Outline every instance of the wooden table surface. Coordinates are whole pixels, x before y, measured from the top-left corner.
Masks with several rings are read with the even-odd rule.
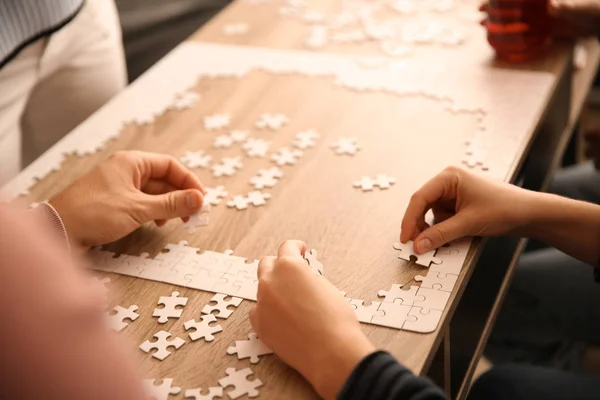
[[[117,150],[130,149],[163,152],[178,156],[189,150],[205,149],[217,157],[243,154],[238,148],[212,150],[211,145],[216,133],[202,132],[202,117],[213,113],[230,112],[234,117],[234,128],[251,128],[261,112],[282,112],[290,117],[290,124],[277,133],[253,130],[253,136],[272,140],[271,150],[289,144],[296,131],[316,128],[322,135],[316,148],[310,149],[295,167],[284,167],[285,176],[271,192],[273,196],[266,206],[239,212],[221,205],[211,211],[211,224],[192,236],[180,227],[181,221],[172,221],[160,230],[149,224],[109,248],[131,255],[147,251],[152,257],[167,244],[185,240],[195,247],[219,252],[232,247],[237,255],[256,259],[275,252],[280,241],[291,238],[304,239],[310,247],[318,249],[328,278],[351,297],[377,301],[376,293],[393,283],[418,284],[411,279],[425,269],[398,259],[392,243],[397,240],[403,212],[412,192],[447,165],[459,163],[464,151],[464,143],[478,128],[478,120],[474,114],[450,112],[426,97],[405,97],[379,92],[362,93],[335,87],[329,78],[270,74],[259,70],[240,78],[201,79],[195,87],[203,99],[188,111],[168,111],[147,126],[125,125],[120,136],[95,154],[86,157],[68,156],[59,171],[42,178],[21,201],[48,199]],[[508,181],[512,180],[552,94],[552,85],[569,61],[569,46],[557,46],[545,59],[509,70],[494,60],[482,30],[475,22],[463,22],[469,35],[464,47],[419,46],[411,57],[418,62],[450,65],[447,79],[433,78],[453,93],[463,93],[465,102],[480,103],[487,111],[492,152],[489,159],[491,176]],[[121,333],[148,378],[175,378],[174,385],[187,388],[215,386],[228,367],[246,368],[249,364],[225,353],[235,340],[243,340],[251,330],[247,314],[254,303],[245,300],[231,318],[219,322],[224,329],[212,343],[189,342],[162,363],[136,348],[160,329],[187,340],[182,321],[199,317],[200,310],[214,294],[111,274],[112,305],[139,305],[141,317]],[[239,1],[232,4],[190,39],[194,41],[267,47],[273,49],[303,49],[307,26],[279,17],[273,2],[257,5]],[[416,374],[426,374],[474,263],[467,260],[438,330],[431,334],[419,334],[363,324],[363,331],[376,346],[390,351]],[[299,375],[282,364],[276,357],[265,357],[252,369],[265,384],[260,398],[311,398],[315,395]],[[250,188],[247,182],[259,169],[271,165],[267,159],[244,159],[244,168],[233,178],[213,178],[207,170],[196,170],[206,186],[225,184],[230,194],[246,193]],[[168,295],[176,289],[190,299],[181,318],[159,326],[151,316],[159,297]],[[350,184],[362,175],[381,172],[395,176],[399,181],[391,190],[364,194]],[[339,136],[358,137],[363,148],[355,157],[333,155],[328,144]],[[245,35],[231,38],[222,34],[223,24],[248,21],[251,30]],[[351,46],[326,48],[319,51],[374,55],[372,46]],[[7,187],[10,193],[29,179],[27,170]],[[322,11],[334,10],[338,1],[320,1]],[[38,165],[55,160],[51,153],[40,158]],[[91,129],[103,130],[102,119],[96,119]]]

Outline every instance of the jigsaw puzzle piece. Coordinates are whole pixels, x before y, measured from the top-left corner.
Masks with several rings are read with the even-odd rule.
[[[154,349],[158,350],[152,354],[152,357],[156,358],[162,361],[172,353],[166,349],[170,347],[174,347],[176,349],[178,349],[186,343],[183,339],[176,337],[171,340],[167,339],[172,336],[169,332],[165,331],[158,331],[154,336],[157,340],[153,342],[147,340],[138,347],[143,351],[147,353]]]
[[[109,314],[108,319],[110,328],[118,332],[124,329],[128,324],[123,320],[128,319],[133,322],[140,316],[135,312],[139,309],[137,305],[131,305],[130,307],[126,308],[119,306],[113,307],[114,314]]]
[[[417,297],[418,286],[411,286],[407,289],[403,289],[404,286],[400,284],[392,284],[391,290],[387,291],[381,290],[377,293],[379,297],[384,297],[383,302],[390,303],[397,303],[410,306],[413,304]]]
[[[200,322],[193,320],[189,320],[184,323],[184,327],[186,331],[188,330],[195,329],[194,332],[189,333],[189,336],[192,341],[195,341],[201,338],[205,339],[205,341],[210,342],[214,340],[214,334],[222,331],[223,329],[219,324],[212,326],[210,324],[217,321],[215,315],[203,315]]]
[[[175,291],[169,296],[161,296],[158,303],[160,305],[164,305],[164,308],[155,308],[153,313],[153,317],[158,317],[158,323],[162,324],[168,322],[168,318],[180,318],[183,311],[183,306],[187,305],[188,298],[183,297],[179,297],[179,292]],[[180,306],[182,308],[176,308]]]
[[[239,359],[249,358],[251,363],[254,364],[258,363],[259,359],[259,356],[273,354],[273,351],[264,344],[258,337],[256,333],[250,333],[248,336],[248,340],[238,341],[235,342],[235,346],[232,346],[227,349],[227,354],[233,355],[237,353],[238,360]]]
[[[397,329],[401,329],[407,320],[416,320],[416,318],[408,315],[412,306],[393,303],[384,302],[381,303],[378,311],[382,311],[384,314],[372,318],[370,323],[383,326]]]
[[[193,277],[188,284],[187,287],[206,291],[213,291],[214,286],[223,281],[222,277],[224,274],[223,272],[206,270],[207,269],[200,269],[197,274],[193,276]]]
[[[163,261],[154,259],[148,259],[146,263],[142,266],[140,271],[138,277],[145,279],[162,282],[166,276],[168,276],[172,273],[172,269],[175,265],[175,263],[167,261]]]
[[[425,313],[431,310],[436,310],[443,311],[448,303],[451,293],[449,292],[429,288],[419,287],[417,294],[423,298],[421,299],[417,299],[414,303],[414,307],[421,307]]]
[[[221,398],[223,395],[223,388],[219,387],[210,387],[207,394],[202,394],[203,390],[200,388],[189,389],[185,391],[184,398],[191,398],[195,400],[213,400],[217,397]]]
[[[426,276],[418,275],[413,279],[421,282],[421,287],[426,288],[430,288],[439,290],[444,291],[451,292],[455,285],[458,279],[458,275],[448,274],[436,271],[430,270]]]
[[[432,309],[425,313],[421,307],[412,307],[409,313],[409,316],[413,316],[417,318],[416,321],[408,320],[405,322],[402,329],[421,333],[429,333],[436,330],[443,312],[439,310],[434,310]]]
[[[202,314],[212,314],[214,310],[219,312],[214,315],[218,318],[227,319],[234,311],[228,308],[229,306],[237,308],[241,304],[242,298],[232,297],[228,300],[225,299],[227,296],[221,293],[217,293],[211,298],[210,302],[216,304],[212,305],[205,305],[202,310],[201,309]]]
[[[155,384],[156,379],[144,379],[143,383],[146,394],[151,398],[157,400],[168,400],[169,395],[176,395],[180,393],[181,389],[178,387],[172,387],[173,379],[165,378],[159,386]]]
[[[422,266],[426,267],[430,267],[430,263],[439,264],[443,262],[439,257],[435,257],[436,251],[435,249],[425,253],[418,255],[414,252],[414,246],[413,241],[409,241],[405,243],[398,242],[393,245],[394,249],[402,251],[398,257],[407,261],[411,261],[411,257],[412,258],[416,259],[415,263]]]
[[[364,306],[364,300],[356,299],[349,299],[349,303],[355,312],[356,317],[360,322],[369,323],[372,321],[373,317],[384,317],[385,313],[379,310],[381,302],[372,301],[369,306]]]
[[[436,252],[436,256],[442,260],[442,263],[438,264],[433,264],[429,267],[431,271],[437,271],[448,274],[459,275],[461,271],[467,255],[472,240],[471,236],[452,241],[449,245],[440,247]]]
[[[230,391],[226,394],[233,400],[245,395],[251,398],[256,397],[260,394],[257,388],[264,384],[259,379],[249,380],[248,376],[255,374],[249,367],[241,370],[237,370],[234,368],[228,368],[226,371],[227,377],[220,379],[218,382],[221,387],[225,388],[232,385],[235,389]]]

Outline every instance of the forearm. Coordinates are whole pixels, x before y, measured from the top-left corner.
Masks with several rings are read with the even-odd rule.
[[[435,400],[446,399],[444,392],[427,378],[418,377],[396,361],[391,355],[383,352],[375,352],[364,358],[356,367],[348,379],[338,396],[338,400]]]
[[[525,223],[519,230],[518,234],[521,236],[536,239],[556,248],[582,261],[594,266],[599,266],[600,258],[600,206],[590,203],[570,199],[550,194],[529,192],[523,208]]]

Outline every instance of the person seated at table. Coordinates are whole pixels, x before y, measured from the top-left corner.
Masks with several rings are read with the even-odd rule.
[[[252,325],[259,336],[282,360],[299,371],[323,398],[330,399],[436,399],[444,396],[428,379],[415,377],[389,354],[376,350],[361,330],[352,310],[340,295],[338,290],[324,278],[311,273],[302,257],[307,245],[298,241],[288,241],[281,246],[277,257],[266,257],[261,260],[258,270],[258,300],[250,315]],[[507,184],[494,182],[458,168],[448,168],[428,182],[413,195],[403,218],[400,238],[403,243],[412,238],[417,253],[422,253],[464,236],[486,236],[509,235],[536,238],[577,258],[583,263],[600,267],[600,206],[548,194],[532,192]],[[495,367],[477,380],[471,390],[470,399],[600,399],[600,380],[591,377],[537,367],[509,365]],[[578,310],[571,310],[574,316],[560,315],[570,321],[559,321],[564,335],[577,334],[600,340],[598,308],[588,307],[590,303],[600,304],[600,285]],[[425,214],[431,208],[439,222],[430,227],[425,223]],[[553,303],[557,305],[568,292],[569,282],[562,282],[565,287]],[[587,266],[590,280],[592,266]]]
[[[520,257],[511,285],[488,342],[485,354],[492,362],[516,362],[551,367],[575,372],[580,371],[585,363],[590,346],[599,345],[600,318],[585,319],[590,308],[594,309],[594,315],[600,316],[600,303],[594,300],[599,288],[590,277],[592,273],[588,265],[558,249],[552,248],[539,249],[540,243],[531,243],[530,249]],[[564,168],[556,173],[548,189],[549,192],[574,199],[600,204],[600,127],[585,132],[586,156],[590,158],[589,162]],[[554,0],[548,3],[550,11],[556,18],[553,25],[556,37],[582,37],[600,34],[600,0],[574,0],[566,1]]]
[[[150,220],[162,226],[167,219],[184,217],[198,211],[202,205],[204,189],[196,177],[172,157],[142,152],[119,152],[49,201],[29,211],[15,211],[9,206],[0,206],[0,338],[0,397],[14,399],[145,399],[140,377],[115,337],[104,326],[103,294],[88,285],[85,270],[68,254],[69,243],[74,253],[119,239]],[[259,264],[258,300],[250,315],[251,324],[262,339],[283,361],[299,371],[324,399],[444,399],[445,394],[428,379],[415,376],[390,355],[376,349],[363,333],[353,311],[331,283],[311,272],[302,256],[307,246],[299,241],[287,241],[279,248],[277,257],[265,257]],[[402,223],[401,240],[414,239],[419,252],[465,235],[488,235],[513,234],[532,236],[559,247],[586,262],[597,264],[600,253],[600,206],[522,190],[512,186],[493,182],[456,168],[450,168],[429,182],[413,196]],[[471,391],[470,399],[518,398],[595,398],[600,391],[599,381],[566,373],[532,369],[515,374],[513,369],[493,369],[478,380]],[[423,218],[428,208],[433,208],[437,218],[446,220],[428,228]]]

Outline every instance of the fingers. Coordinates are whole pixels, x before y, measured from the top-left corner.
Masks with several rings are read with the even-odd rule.
[[[197,177],[193,173],[177,160],[171,156],[161,154],[138,152],[139,161],[138,164],[140,168],[142,177],[142,183],[146,182],[153,179],[163,181],[178,189],[195,189],[205,194],[205,189]]]
[[[420,189],[412,195],[401,224],[401,230],[400,241],[404,243],[416,236],[423,225],[426,212],[439,200],[455,197],[458,178],[457,173],[453,172],[453,169],[449,169],[439,174],[429,181]]]
[[[420,233],[414,241],[414,249],[417,254],[421,254],[438,248],[445,244],[461,237],[468,236],[470,235],[470,230],[469,217],[464,214],[458,214],[432,226]]]
[[[292,257],[302,257],[307,249],[307,245],[303,241],[297,240],[287,240],[281,244],[278,250],[278,257],[283,257],[287,256]]]
[[[176,218],[183,218],[191,215],[199,211],[202,206],[203,200],[203,195],[198,189],[190,189],[186,190],[177,190],[158,195],[149,195],[143,194],[140,199],[144,215],[144,221],[137,221],[143,223],[152,220],[160,220]]]
[[[149,179],[146,183],[141,189],[144,193],[152,195],[157,195],[166,193],[178,190],[176,187],[165,181],[156,179]]]
[[[269,273],[274,268],[276,257],[272,256],[267,256],[263,258],[260,260],[257,271],[257,275],[259,282],[263,279],[265,275]]]

